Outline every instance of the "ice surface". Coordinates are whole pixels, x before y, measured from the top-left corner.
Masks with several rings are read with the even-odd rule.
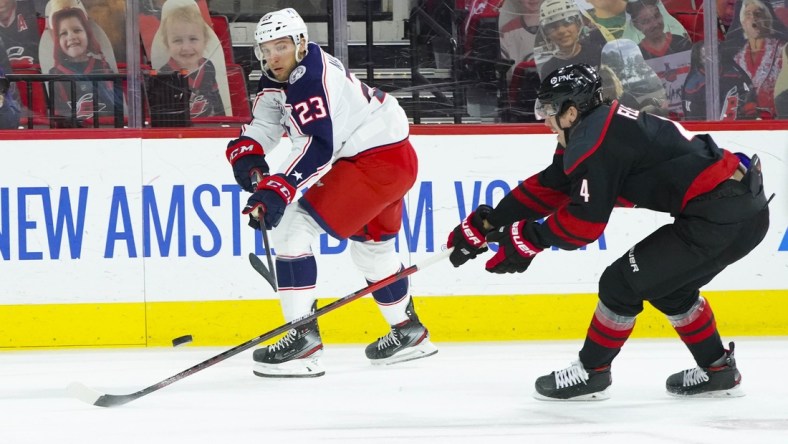
[[[327,345],[323,358],[327,375],[316,379],[267,379],[253,376],[250,350],[123,406],[107,409],[86,404],[68,394],[65,388],[74,380],[106,393],[127,394],[145,388],[230,348],[187,347],[152,349],[4,351],[0,355],[0,444],[34,443],[303,443],[307,442],[428,444],[445,443],[707,443],[788,443],[788,384],[784,377],[788,363],[788,338],[739,338],[736,353],[746,397],[731,399],[678,399],[668,396],[663,387],[668,374],[693,366],[690,355],[679,340],[630,340],[614,363],[610,400],[598,402],[548,402],[532,399],[534,378],[566,366],[575,358],[582,341],[439,344],[440,352],[431,358],[385,367],[373,367],[364,359],[363,346]]]

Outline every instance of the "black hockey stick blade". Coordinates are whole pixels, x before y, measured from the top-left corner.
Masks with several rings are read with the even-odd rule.
[[[272,287],[275,292],[279,291],[275,275],[273,273],[272,268],[270,271],[265,265],[259,257],[253,253],[249,253],[249,260],[252,266],[261,276],[265,278]]]
[[[229,358],[292,329],[311,322],[321,316],[382,288],[411,275],[449,256],[452,250],[450,248],[425,260],[421,263],[415,264],[357,291],[320,308],[310,315],[292,321],[234,347],[195,365],[181,372],[134,393],[118,395],[103,393],[88,387],[78,382],[71,383],[68,387],[69,394],[89,404],[102,407],[113,407],[123,405],[147,395]]]

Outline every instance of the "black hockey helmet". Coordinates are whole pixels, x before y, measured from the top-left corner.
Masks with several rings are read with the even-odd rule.
[[[535,107],[536,118],[543,119],[564,112],[570,105],[574,105],[582,115],[595,108],[602,103],[602,81],[596,70],[592,66],[580,63],[565,66],[552,72],[542,81],[537,94],[537,101]]]

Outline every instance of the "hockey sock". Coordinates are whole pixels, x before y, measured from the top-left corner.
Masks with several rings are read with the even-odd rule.
[[[692,354],[697,364],[701,367],[708,367],[726,353],[716,326],[714,315],[708,303],[703,297],[699,297],[698,301],[685,313],[668,317],[670,322]]]
[[[409,279],[405,278],[394,282],[378,290],[373,292],[373,296],[385,319],[391,325],[396,325],[409,320],[406,310],[410,297],[408,293],[409,283]],[[368,284],[372,284],[375,282],[367,280]],[[405,267],[401,266],[400,271]]]
[[[310,314],[312,310],[312,306],[316,299],[314,292],[317,276],[317,268],[316,261],[313,255],[294,258],[285,258],[277,257],[276,264],[276,270],[281,307],[286,322],[290,322],[295,319]]]
[[[579,354],[580,360],[586,368],[598,368],[610,365],[630,335],[634,327],[636,317],[619,315],[613,312],[600,301],[597,306],[588,330],[584,345]]]

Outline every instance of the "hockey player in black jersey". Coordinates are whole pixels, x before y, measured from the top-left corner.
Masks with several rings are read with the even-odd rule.
[[[537,113],[558,136],[558,145],[550,165],[515,188],[493,208],[482,204],[449,235],[448,245],[455,247],[450,259],[456,268],[487,250],[485,241],[498,243],[498,252],[486,262],[486,270],[493,273],[522,273],[542,250],[554,246],[571,251],[592,242],[602,234],[615,205],[634,206],[671,214],[675,219],[640,241],[604,270],[599,283],[599,301],[577,361],[566,368],[536,379],[536,398],[555,400],[606,400],[611,381],[611,363],[631,333],[645,300],[665,314],[695,359],[698,367],[671,375],[665,382],[669,394],[696,396],[738,395],[741,378],[734,359],[734,343],[725,350],[710,306],[698,290],[729,265],[745,256],[764,239],[770,221],[759,160],[719,148],[709,135],[691,135],[680,124],[622,106],[616,102],[602,103],[600,78],[591,66],[579,64],[562,67],[545,78],[538,94]]]

